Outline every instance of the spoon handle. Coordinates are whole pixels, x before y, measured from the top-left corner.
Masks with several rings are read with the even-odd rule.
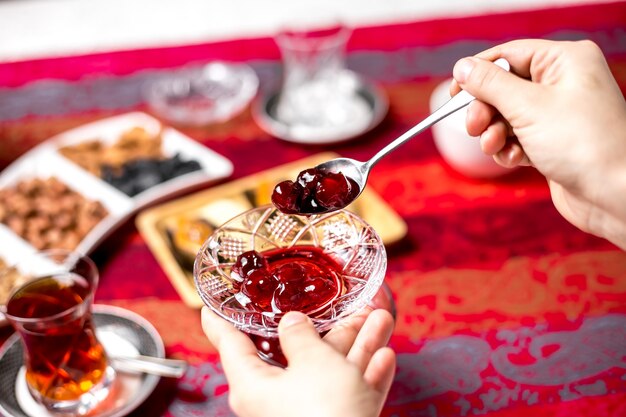
[[[439,108],[415,126],[390,143],[373,156],[366,164],[369,170],[383,157],[402,145],[407,141],[447,116],[470,104],[476,98],[464,90],[462,90]],[[507,71],[510,71],[510,65],[503,57],[493,62],[497,65]]]
[[[113,368],[120,372],[127,373],[145,373],[167,377],[180,378],[186,371],[188,366],[187,362],[180,360],[149,357],[140,355],[135,357],[110,357]]]

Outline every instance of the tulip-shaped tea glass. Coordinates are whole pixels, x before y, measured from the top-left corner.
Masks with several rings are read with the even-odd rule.
[[[96,337],[91,316],[93,297],[98,281],[98,272],[94,263],[87,257],[75,252],[63,250],[51,250],[36,253],[26,261],[17,264],[10,272],[22,275],[28,281],[24,285],[14,290],[6,306],[6,316],[19,335],[24,348],[25,377],[31,395],[54,414],[85,415],[95,410],[109,394],[115,373],[109,364],[103,347]]]
[[[277,326],[286,311],[299,310],[309,315],[318,332],[323,335],[337,323],[371,304],[382,285],[386,269],[386,252],[380,237],[366,222],[351,212],[343,210],[321,215],[303,216],[285,214],[270,206],[264,206],[247,211],[226,222],[209,237],[198,254],[194,266],[194,276],[198,292],[206,305],[219,315],[247,334],[254,342],[261,358],[274,365],[288,366],[278,341]]]

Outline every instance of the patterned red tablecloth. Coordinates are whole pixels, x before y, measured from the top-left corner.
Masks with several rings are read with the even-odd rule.
[[[530,168],[501,179],[482,181],[465,178],[445,164],[434,147],[430,132],[378,164],[369,185],[385,198],[409,225],[406,238],[388,249],[389,265],[386,279],[399,305],[397,325],[391,344],[398,354],[398,371],[383,415],[400,417],[474,415],[507,416],[609,416],[626,415],[626,254],[607,242],[577,230],[560,217],[552,205],[544,179]],[[185,133],[230,158],[235,164],[234,179],[327,149],[362,160],[428,114],[428,98],[435,85],[448,76],[455,60],[493,45],[514,38],[591,39],[600,44],[621,87],[626,89],[626,2],[355,29],[349,45],[348,66],[380,83],[389,95],[392,108],[383,125],[360,139],[340,146],[304,147],[280,141],[260,131],[248,112],[221,126],[182,129]],[[218,59],[246,61],[256,69],[265,88],[277,84],[280,67],[278,50],[271,39],[267,38],[0,64],[0,164],[4,165],[35,144],[56,133],[102,117],[145,108],[141,95],[143,82],[184,65]],[[227,385],[215,352],[201,332],[198,312],[184,305],[130,220],[93,254],[103,274],[96,301],[122,306],[140,313],[155,325],[165,341],[168,356],[188,359],[193,365],[180,381],[163,380],[148,401],[132,415],[197,416],[228,416]]]

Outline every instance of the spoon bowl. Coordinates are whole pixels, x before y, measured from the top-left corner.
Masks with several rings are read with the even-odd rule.
[[[329,172],[336,173],[341,172],[344,176],[353,180],[359,187],[359,192],[354,197],[355,200],[362,192],[366,185],[370,170],[369,162],[363,162],[349,158],[337,158],[318,165],[314,168],[317,170],[324,173]]]

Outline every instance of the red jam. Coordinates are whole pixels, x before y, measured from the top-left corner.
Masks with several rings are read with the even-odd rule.
[[[319,248],[311,246],[297,246],[290,248],[278,249],[261,253],[254,251],[245,252],[238,257],[232,269],[233,278],[241,283],[239,289],[248,299],[251,307],[258,311],[280,313],[294,310],[312,314],[320,311],[342,292],[341,275],[342,267]],[[261,357],[273,364],[285,367],[287,363],[279,344],[278,338],[271,338],[248,334],[255,344]]]
[[[296,246],[294,247],[274,250],[261,253],[254,251],[245,252],[238,257],[232,269],[234,279],[241,282],[240,290],[249,300],[252,307],[259,311],[267,312],[282,313],[294,310],[309,313],[317,311],[339,295],[341,291],[341,266],[320,249],[312,246]]]
[[[272,195],[272,203],[281,211],[288,214],[315,214],[340,209],[352,202],[360,192],[358,184],[350,178],[345,176],[341,173],[326,172],[312,168],[300,172],[295,182],[289,180],[279,183],[275,188]]]

